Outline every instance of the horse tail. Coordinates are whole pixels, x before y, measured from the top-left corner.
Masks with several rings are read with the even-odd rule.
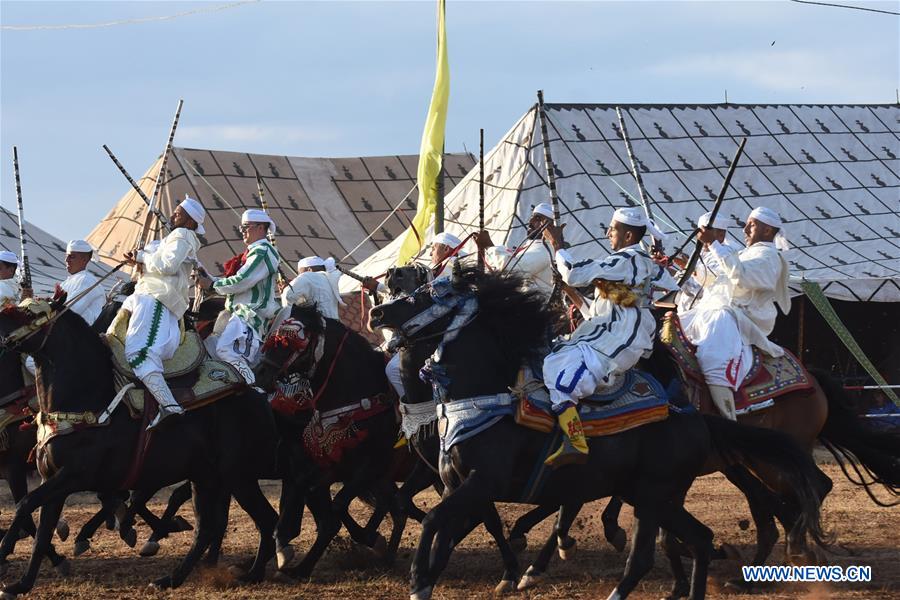
[[[890,431],[880,431],[866,426],[854,409],[853,404],[838,381],[826,372],[819,370],[811,370],[813,375],[825,394],[828,402],[828,416],[818,439],[833,455],[847,479],[856,485],[863,487],[869,496],[877,505],[887,507],[900,504],[900,499],[890,502],[886,502],[876,497],[872,490],[874,486],[881,485],[893,496],[900,496],[900,434]]]
[[[728,465],[740,464],[755,473],[758,466],[766,465],[776,469],[793,495],[799,510],[798,527],[809,533],[819,545],[827,546],[829,536],[822,529],[820,508],[821,502],[827,492],[824,474],[818,468],[810,455],[785,434],[778,431],[740,424],[717,416],[703,415],[716,453]]]

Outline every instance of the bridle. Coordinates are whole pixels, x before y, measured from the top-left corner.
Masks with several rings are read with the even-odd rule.
[[[305,334],[305,325],[300,321],[292,318],[288,318],[278,326],[277,330],[272,332],[264,344],[260,356],[260,364],[267,366],[275,370],[273,378],[276,380],[282,376],[303,356],[309,352],[311,346],[315,348],[318,341],[318,333],[311,333],[308,338]],[[277,362],[268,356],[268,351],[276,346],[286,346],[291,348],[291,352],[285,361]]]

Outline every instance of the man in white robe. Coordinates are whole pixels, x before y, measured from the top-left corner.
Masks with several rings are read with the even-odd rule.
[[[4,250],[0,252],[0,305],[10,302],[17,303],[21,300],[21,289],[19,284],[15,277],[18,266],[18,258],[15,253]]]
[[[556,467],[573,462],[587,461],[588,449],[577,410],[579,400],[613,386],[619,377],[652,351],[656,322],[650,310],[652,291],[657,290],[675,290],[678,286],[665,268],[655,262],[639,243],[649,229],[655,239],[663,240],[664,236],[639,208],[616,209],[606,234],[613,252],[606,259],[575,261],[562,246],[561,227],[549,226],[544,235],[555,251],[557,265],[565,283],[575,288],[593,285],[596,289],[595,299],[587,311],[586,318],[570,336],[556,343],[543,364],[543,378],[549,392],[551,402],[565,436],[560,449],[547,459],[547,464]]]
[[[339,287],[339,283],[343,273],[337,268],[335,259],[332,257],[325,258],[325,267],[326,273],[333,288],[336,296],[338,299],[338,306],[343,308],[346,304],[341,297]]]
[[[140,274],[134,293],[125,300],[121,309],[131,313],[125,341],[125,355],[134,373],[144,384],[158,403],[158,413],[147,429],[153,429],[168,416],[185,412],[175,399],[163,376],[163,362],[173,356],[180,342],[179,320],[188,308],[191,269],[196,263],[200,243],[197,236],[204,233],[205,210],[197,200],[187,197],[176,208],[170,220],[173,228],[153,252],[147,249],[128,252],[125,257],[130,263],[138,266]]]
[[[325,261],[317,256],[310,256],[300,260],[297,265],[298,275],[282,292],[282,306],[289,306],[305,303],[314,303],[322,316],[329,319],[339,320],[339,311],[340,297],[327,273]]]
[[[93,249],[85,240],[73,240],[68,243],[65,260],[66,267],[69,275],[59,286],[67,293],[67,300],[70,301],[92,286],[94,286],[85,296],[71,306],[71,310],[80,315],[88,325],[92,325],[99,316],[105,304],[105,294],[103,289],[97,284],[98,278],[86,269],[93,257]]]
[[[677,304],[677,311],[684,325],[684,318],[689,318],[689,311],[693,308],[698,308],[704,294],[709,295],[717,293],[723,285],[727,285],[727,280],[717,260],[704,245],[699,259],[691,276],[684,284],[678,295]],[[715,236],[715,240],[721,244],[721,252],[728,254],[737,253],[738,249],[727,240],[727,230],[710,226],[711,211],[702,215],[697,222],[699,228],[713,229]]]
[[[553,210],[549,203],[539,203],[533,210],[527,226],[527,238],[521,245],[515,248],[494,245],[487,230],[479,233],[475,240],[479,247],[484,249],[486,266],[493,271],[508,271],[517,273],[525,278],[527,289],[536,289],[548,294],[552,291],[553,283],[552,254],[543,239],[542,234],[545,228],[553,222]]]
[[[789,267],[780,250],[786,248],[780,216],[771,209],[759,206],[751,212],[744,228],[746,248],[736,253],[727,251],[716,238],[714,230],[703,228],[698,239],[705,244],[722,271],[725,283],[704,298],[701,309],[689,318],[684,330],[689,340],[697,346],[697,358],[706,379],[714,403],[724,417],[736,420],[733,392],[740,387],[752,364],[752,345],[773,357],[783,356],[783,349],[768,340],[777,316],[776,304],[786,315],[791,308],[788,289]]]

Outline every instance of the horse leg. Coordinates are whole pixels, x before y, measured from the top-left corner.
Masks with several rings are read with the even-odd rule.
[[[517,553],[525,550],[527,546],[527,541],[526,534],[535,526],[559,509],[551,504],[539,505],[533,508],[528,512],[517,519],[510,531],[508,537],[511,548]]]
[[[568,538],[568,532],[571,526],[583,505],[564,505],[559,508],[557,517],[553,529],[534,562],[529,567],[519,582],[518,589],[523,590],[536,586],[540,581],[547,569],[553,554],[557,549],[559,541]]]
[[[655,542],[658,529],[658,518],[653,510],[642,510],[635,506],[635,521],[633,531],[632,546],[623,575],[616,587],[609,596],[607,600],[620,600],[626,598],[637,585],[641,578],[651,570],[654,560]]]
[[[279,505],[279,515],[275,533],[276,547],[276,564],[278,569],[282,570],[288,565],[295,555],[290,542],[299,535],[301,530],[304,507],[304,498],[301,485],[290,477],[283,479]]]
[[[410,517],[420,523],[426,514],[414,504],[413,499],[415,495],[432,485],[437,475],[423,461],[419,460],[415,464],[412,471],[401,486],[397,494],[397,501],[402,510]]]
[[[48,550],[56,524],[61,514],[65,498],[52,500],[43,505],[41,509],[40,518],[33,546],[30,560],[25,573],[19,581],[4,588],[3,593],[4,598],[14,598],[18,595],[29,592],[33,588],[43,557]]]
[[[408,519],[408,513],[398,503],[395,496],[390,499],[390,507],[389,511],[392,521],[392,530],[384,558],[385,565],[390,566],[394,563]]]
[[[216,512],[220,506],[220,492],[212,486],[195,483],[193,487],[193,501],[196,518],[196,524],[194,540],[190,549],[171,574],[158,579],[150,585],[157,589],[165,589],[179,587],[187,577],[211,542],[215,533],[216,519]]]
[[[665,600],[675,600],[686,597],[690,592],[690,584],[683,565],[681,547],[672,533],[664,528],[661,533],[661,544],[664,550],[666,556],[669,561],[674,581],[673,587],[671,591],[665,598]]]
[[[662,524],[671,534],[676,535],[690,547],[693,558],[693,566],[691,578],[690,595],[690,600],[703,600],[705,596],[708,572],[708,566],[711,558],[713,534],[711,530],[698,520],[685,509],[683,505],[680,505],[662,519]]]
[[[298,565],[292,568],[283,571],[293,578],[306,579],[310,577],[312,570],[342,526],[339,519],[332,508],[331,500],[328,488],[323,485],[308,491],[306,498],[306,504],[309,508],[315,521],[317,531],[316,538],[310,549]]]
[[[210,543],[203,563],[208,566],[216,566],[221,556],[221,550],[227,529],[231,502],[231,495],[224,492],[221,496],[219,509],[215,513],[216,517],[215,530],[212,541]],[[191,488],[188,488],[189,493]]]
[[[257,481],[253,480],[235,486],[232,492],[235,499],[241,507],[252,519],[260,535],[260,539],[255,559],[248,573],[241,580],[256,583],[263,580],[267,564],[275,555],[275,549],[274,534],[278,516],[262,492]]]
[[[105,521],[108,515],[108,511],[106,503],[102,502],[101,508],[84,524],[74,540],[74,556],[79,556],[90,549],[90,540],[99,528]]]
[[[184,482],[175,489],[170,496],[162,517],[157,519],[146,507],[145,502],[141,503],[140,514],[149,525],[152,520],[156,525],[155,529],[151,523],[152,534],[141,550],[141,556],[153,556],[159,551],[159,540],[166,539],[170,533],[181,531],[188,531],[193,528],[183,518],[176,516],[178,511],[191,497],[191,482]]]
[[[723,470],[726,478],[744,494],[747,500],[756,529],[757,543],[755,554],[750,565],[760,565],[764,564],[778,540],[779,534],[774,519],[773,504],[778,500],[761,482],[742,466],[736,465]],[[744,588],[749,587],[749,583],[740,579],[729,583]]]
[[[512,549],[505,535],[502,522],[493,502],[488,501],[482,516],[485,528],[492,536],[496,542],[504,563],[504,571],[501,581],[495,588],[495,593],[500,594],[514,592],[519,578],[520,569],[517,555]]]
[[[619,552],[623,552],[625,548],[627,540],[627,533],[618,525],[618,519],[623,505],[622,500],[615,496],[610,498],[601,516],[601,520],[603,525],[605,539]]]
[[[12,457],[8,466],[6,477],[12,498],[16,504],[28,493],[27,480],[27,467],[24,461],[16,457]],[[33,537],[36,533],[36,527],[30,514],[22,526],[21,537],[29,536]],[[18,536],[13,544],[21,538]]]
[[[431,568],[431,550],[437,533],[454,518],[461,519],[479,514],[478,508],[491,500],[485,496],[485,484],[473,473],[455,489],[443,498],[441,502],[428,513],[422,523],[422,530],[419,543],[412,562],[410,575],[411,581],[411,600],[427,600],[431,597],[436,580],[440,574],[440,570]],[[449,559],[450,548],[447,552],[447,557],[443,564]]]

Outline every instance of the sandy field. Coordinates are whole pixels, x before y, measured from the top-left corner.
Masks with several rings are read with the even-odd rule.
[[[46,560],[31,598],[179,598],[260,598],[264,599],[311,598],[325,600],[351,598],[408,598],[408,569],[412,550],[418,540],[419,526],[410,520],[396,563],[390,567],[381,566],[368,549],[355,547],[342,530],[308,582],[288,582],[272,579],[273,565],[264,584],[250,586],[236,585],[226,566],[250,559],[258,539],[250,521],[234,504],[220,568],[197,570],[179,590],[160,592],[150,591],[146,584],[168,572],[188,547],[193,533],[178,533],[167,539],[157,557],[141,558],[113,533],[102,528],[93,539],[91,551],[73,560],[71,576],[60,578]],[[739,575],[741,561],[721,561],[711,564],[708,596],[735,598],[797,598],[807,600],[831,598],[900,598],[900,508],[881,508],[872,503],[863,491],[849,483],[834,464],[823,467],[836,484],[824,507],[825,525],[836,537],[836,545],[827,556],[830,565],[871,565],[873,579],[871,583],[809,584],[769,584],[752,594],[738,594],[723,584]],[[513,596],[532,599],[603,598],[612,590],[625,564],[625,554],[618,554],[602,540],[599,521],[603,503],[594,503],[584,508],[572,532],[578,540],[578,553],[572,561],[554,559],[542,586]],[[480,527],[457,548],[433,596],[438,599],[489,598],[502,573],[502,564],[491,537]],[[755,543],[754,529],[741,530],[740,521],[751,518],[743,497],[718,473],[697,481],[688,498],[688,509],[715,531],[716,543],[733,543],[749,560]],[[666,558],[657,550],[656,564],[631,597],[640,599],[661,598],[671,587]],[[91,496],[84,494],[70,498],[65,514],[74,532],[65,544],[54,538],[57,550],[71,557],[74,534],[96,509]],[[530,534],[528,549],[520,556],[524,571],[552,527],[549,519]],[[30,542],[20,542],[5,581],[14,581],[22,572]],[[312,542],[314,523],[306,514],[301,538],[294,543],[302,551]],[[13,508],[5,484],[0,502],[0,524],[9,522]],[[501,514],[508,526],[527,508],[503,504]],[[432,490],[417,497],[419,507],[432,507],[438,498]],[[278,484],[266,484],[266,491],[274,506],[277,501]],[[782,564],[783,545],[780,541],[769,564]],[[159,515],[167,496],[159,495],[150,506]],[[138,521],[139,547],[149,535],[149,529]],[[630,530],[631,512],[626,506],[620,524]],[[368,514],[368,508],[354,504],[353,509],[360,521]],[[180,513],[192,521],[191,509],[185,506]],[[389,520],[381,529],[387,535]]]

